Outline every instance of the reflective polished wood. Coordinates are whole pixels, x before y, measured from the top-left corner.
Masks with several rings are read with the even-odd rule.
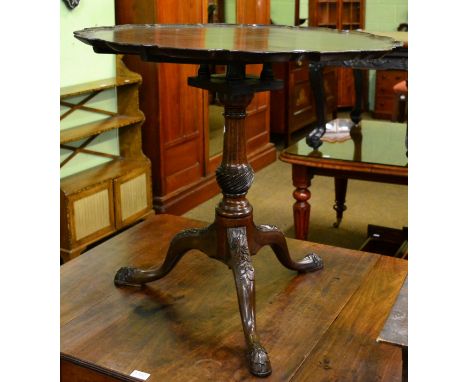
[[[129,376],[135,370],[151,374],[146,382],[213,381],[260,381],[248,372],[242,352],[245,340],[239,328],[236,291],[230,274],[221,263],[207,260],[200,251],[191,251],[170,275],[139,290],[114,287],[111,280],[116,269],[130,263],[140,267],[163,261],[172,236],[179,231],[192,227],[204,227],[206,223],[168,215],[155,215],[62,266],[60,291],[61,297],[61,375],[64,382],[137,381]],[[371,381],[392,382],[400,380],[402,363],[400,348],[375,342],[407,274],[407,261],[369,253],[296,240],[288,239],[288,246],[297,259],[301,253],[315,251],[323,258],[327,268],[320,272],[301,274],[286,269],[274,260],[274,252],[269,248],[264,248],[255,259],[257,294],[257,319],[262,340],[268,351],[274,371],[265,381],[309,382],[314,381]]]
[[[281,160],[292,165],[292,181],[295,188],[293,194],[295,201],[293,209],[296,238],[306,240],[308,233],[310,213],[310,205],[308,201],[312,195],[309,189],[312,179],[315,175],[330,176],[335,177],[335,206],[337,220],[334,226],[338,228],[346,208],[345,202],[348,179],[355,179],[386,183],[407,184],[408,180],[408,160],[405,147],[406,125],[384,121],[362,120],[360,124],[352,128],[349,139],[341,142],[321,142],[320,149],[312,149],[307,142],[307,137],[284,150],[280,155]]]
[[[165,62],[214,63],[242,62],[249,63],[281,62],[295,60],[302,56],[315,60],[335,60],[359,57],[379,57],[402,44],[390,38],[354,31],[340,31],[324,28],[301,28],[284,26],[260,25],[205,24],[191,25],[187,24],[175,25],[152,24],[148,25],[121,25],[113,27],[97,27],[75,32],[75,37],[84,42],[92,45],[98,53],[110,53],[139,54],[145,60]]]
[[[303,254],[302,260],[293,260],[283,233],[275,226],[253,224],[253,209],[246,197],[254,178],[254,172],[247,160],[245,121],[248,106],[256,92],[262,92],[280,88],[283,83],[274,79],[270,63],[292,60],[302,56],[314,61],[339,60],[367,57],[379,57],[399,45],[391,39],[358,32],[341,32],[324,29],[307,29],[261,25],[198,24],[194,25],[126,25],[91,28],[75,32],[75,37],[91,46],[99,53],[137,54],[145,61],[201,64],[197,76],[187,79],[190,86],[216,92],[224,108],[225,126],[222,162],[216,171],[216,179],[224,197],[217,206],[214,223],[204,229],[195,228],[183,230],[175,235],[168,247],[166,257],[159,267],[152,266],[147,268],[123,267],[116,273],[114,283],[118,286],[141,286],[164,277],[171,272],[184,255],[192,249],[196,249],[227,265],[233,271],[246,347],[246,359],[249,370],[254,375],[264,377],[271,374],[272,368],[268,353],[261,343],[257,330],[256,317],[255,281],[252,257],[264,246],[270,246],[281,264],[289,269],[301,272],[314,272],[323,269],[323,260],[313,252]],[[246,74],[246,64],[264,64],[259,77]],[[225,76],[210,73],[210,64],[227,64]]]

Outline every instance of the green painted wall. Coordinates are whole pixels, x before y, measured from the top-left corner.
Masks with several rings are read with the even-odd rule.
[[[388,31],[394,31],[399,24],[404,22],[408,22],[408,0],[366,0],[365,28],[369,30]],[[275,24],[293,25],[294,21],[294,0],[271,0],[271,18]],[[308,0],[300,0],[300,18],[308,18]]]
[[[61,35],[60,44],[60,86],[63,87],[111,77],[115,76],[115,55],[101,55],[94,53],[91,47],[79,41],[73,37],[73,31],[89,27],[115,24],[114,0],[100,0],[98,1],[82,1],[74,10],[69,10],[64,3],[60,0],[60,31]],[[95,166],[105,162],[109,159],[83,154],[79,154],[61,169],[61,178]],[[112,154],[119,154],[118,131],[111,131],[100,136],[86,148]],[[105,118],[97,114],[83,111],[76,111],[62,121],[60,127],[62,129]],[[113,111],[117,111],[117,106],[115,90],[113,89],[101,93],[86,105]],[[69,155],[71,151],[60,149],[61,161]],[[75,103],[80,101],[83,97],[67,100]],[[61,107],[61,114],[66,111],[68,107]],[[82,141],[71,144],[75,146],[81,145]]]
[[[270,0],[270,18],[274,24],[283,25],[294,25],[294,0]]]
[[[236,1],[234,0],[226,0],[225,3],[225,22],[231,24],[235,24],[236,22]]]
[[[400,23],[408,23],[408,0],[366,0],[366,10],[365,29],[368,31],[377,31],[382,32],[395,31]],[[374,109],[375,79],[376,75],[375,71],[370,70],[369,73],[369,107],[372,111]]]
[[[401,23],[408,23],[408,0],[366,0],[366,18],[365,29],[385,32],[390,31],[396,31],[397,26]]]

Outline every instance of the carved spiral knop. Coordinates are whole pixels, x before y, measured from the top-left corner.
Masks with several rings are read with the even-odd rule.
[[[233,195],[245,195],[251,186],[253,182],[254,178],[254,174],[253,170],[251,166],[247,164],[237,165],[222,165],[216,170],[216,176],[217,182],[224,194]]]

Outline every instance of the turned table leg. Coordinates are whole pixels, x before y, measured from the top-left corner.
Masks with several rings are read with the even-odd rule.
[[[306,166],[296,165],[293,164],[292,169],[292,176],[293,184],[296,188],[293,193],[293,196],[296,201],[293,206],[293,210],[295,233],[295,239],[307,240],[309,227],[310,211],[310,205],[307,201],[311,198],[311,194],[308,188],[311,184],[311,178],[313,177]]]
[[[336,219],[337,219],[335,223],[333,223],[333,227],[338,228],[342,220],[343,213],[347,208],[345,204],[347,190],[348,178],[334,177],[335,189],[335,204],[333,207],[336,212]]]

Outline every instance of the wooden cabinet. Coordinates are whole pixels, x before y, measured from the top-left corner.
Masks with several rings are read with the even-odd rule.
[[[215,169],[221,161],[221,154],[209,156],[209,138],[208,91],[187,86],[187,78],[197,74],[198,66],[185,64],[159,64],[144,62],[138,57],[128,55],[125,59],[128,67],[142,75],[143,83],[140,92],[140,104],[146,118],[143,128],[143,150],[152,162],[153,202],[156,211],[163,213],[181,214],[218,193],[219,189],[215,177]],[[136,23],[208,23],[208,0],[189,0],[182,2],[175,2],[171,0],[122,0],[115,3],[117,24]],[[269,93],[258,93],[249,106],[246,124],[248,158],[255,170],[261,168],[277,159],[274,146],[269,142]],[[237,23],[269,23],[269,0],[256,1],[238,0],[236,4]],[[259,72],[257,65],[247,69],[251,72]]]
[[[391,120],[395,108],[395,95],[393,91],[393,86],[400,82],[408,79],[408,71],[389,70],[384,71],[376,71],[375,96],[374,114],[373,114],[374,118]]]
[[[365,0],[309,0],[309,25],[314,26],[334,28],[348,30],[353,30],[363,28],[365,12]]]
[[[291,136],[294,132],[309,125],[313,124],[316,120],[316,112],[315,97],[311,87],[309,76],[309,62],[306,60],[273,64],[273,69],[275,77],[284,81],[284,87],[280,90],[271,92],[271,133],[280,134],[284,136],[286,148],[290,144]],[[335,69],[325,67],[323,70],[324,84],[326,100],[326,109],[327,113],[336,114],[335,98],[336,90],[336,86]]]
[[[71,154],[61,163],[61,167],[79,153],[102,156],[111,159],[105,163],[63,178],[60,185],[61,209],[61,234],[60,238],[61,260],[65,262],[78,255],[89,245],[144,217],[152,212],[151,173],[150,161],[143,155],[141,147],[141,126],[145,117],[138,107],[138,88],[141,83],[141,76],[129,71],[118,56],[117,61],[117,76],[114,78],[82,84],[61,89],[61,105],[68,107],[70,111],[62,114],[61,121],[77,109],[108,115],[105,119],[99,121],[72,127],[61,131],[60,138],[61,148],[69,150]],[[92,150],[86,147],[97,135],[118,128],[119,155],[112,155]],[[118,113],[87,107],[86,102],[102,91],[111,88],[117,88]],[[84,100],[74,104],[70,100],[78,96],[86,96]],[[77,146],[70,143],[82,140],[85,142]]]
[[[365,24],[365,0],[309,0],[309,25],[314,26],[334,28],[341,30],[350,30],[363,29]],[[344,68],[336,68],[336,103],[338,108],[348,107],[352,107],[355,101],[354,84],[352,69]]]
[[[273,65],[275,77],[283,80],[285,84],[283,90],[272,92],[271,98],[271,129],[272,133],[284,135],[286,146],[290,143],[291,134],[300,129],[315,122],[316,118],[314,95],[309,83],[308,62],[305,60],[298,62],[282,63]],[[355,30],[364,26],[364,0],[309,0],[309,25],[349,30]],[[336,108],[348,108],[355,105],[355,95],[354,78],[352,69],[324,67],[323,72],[326,100],[327,112],[336,115]],[[363,80],[363,105],[367,105],[367,79]],[[298,3],[296,0],[296,23],[299,23],[298,12]]]

